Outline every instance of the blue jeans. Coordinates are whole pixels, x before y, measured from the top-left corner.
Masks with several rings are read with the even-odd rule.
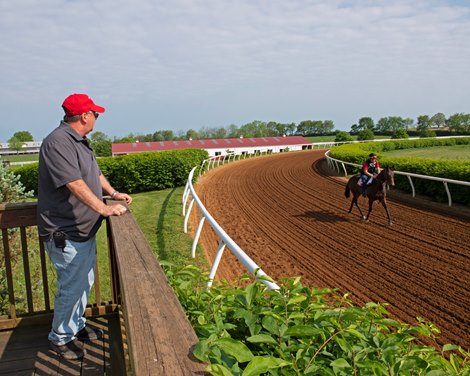
[[[86,320],[83,316],[86,308],[88,295],[94,283],[96,256],[96,241],[94,237],[85,242],[78,242],[67,240],[65,249],[55,247],[53,239],[44,243],[47,252],[57,272],[57,292],[55,297],[54,312],[54,316],[52,324],[52,328],[48,336],[49,340],[57,345],[62,345],[72,341],[75,337],[76,333],[84,328]]]

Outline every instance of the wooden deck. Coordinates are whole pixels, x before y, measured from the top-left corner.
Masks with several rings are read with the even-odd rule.
[[[106,335],[104,340],[86,343],[87,354],[82,361],[65,361],[49,349],[49,344],[47,339],[53,312],[50,283],[54,280],[54,273],[49,270],[44,247],[37,236],[35,203],[18,203],[14,204],[0,204],[0,266],[4,260],[6,278],[0,279],[0,289],[7,292],[7,304],[3,304],[0,320],[0,375],[166,375],[170,376],[203,375],[205,366],[192,355],[193,348],[198,343],[198,338],[144,235],[138,226],[130,211],[120,217],[109,217],[106,222],[108,242],[108,263],[109,273],[99,273],[99,267],[95,275],[95,304],[87,309],[87,317],[93,317],[89,322],[102,327]],[[111,290],[102,295],[101,282],[106,281]]]
[[[85,343],[87,354],[81,361],[71,361],[63,359],[53,351],[49,349],[49,343],[47,336],[51,326],[50,322],[32,326],[19,326],[13,330],[0,331],[0,375],[59,375],[63,376],[82,375],[125,375],[125,365],[122,350],[119,318],[117,314],[88,319],[87,324],[94,327],[102,328],[105,333],[103,339]]]

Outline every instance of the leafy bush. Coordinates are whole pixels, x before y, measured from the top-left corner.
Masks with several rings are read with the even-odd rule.
[[[342,131],[337,131],[336,134],[334,141],[335,142],[346,142],[353,141],[354,139],[348,132]]]
[[[393,133],[391,138],[394,139],[404,139],[409,137],[408,133],[407,133],[406,129],[405,129],[402,128],[397,130]]]
[[[357,140],[374,140],[374,135],[373,131],[369,129],[365,129],[358,132],[357,136]]]
[[[436,137],[436,133],[432,130],[429,129],[423,130],[419,132],[418,131],[419,137],[424,138],[432,137]]]
[[[187,179],[189,173],[192,168],[201,164],[203,160],[208,158],[207,151],[200,149],[185,149],[160,152],[142,153],[113,157],[98,158],[98,163],[102,172],[117,190],[130,193],[135,193],[162,189],[184,185]],[[14,171],[16,175],[20,176],[19,181],[29,190],[33,191],[37,195],[38,183],[38,163],[26,165]]]
[[[346,375],[470,375],[469,353],[454,345],[445,345],[440,353],[435,348],[419,344],[418,338],[434,341],[439,331],[433,324],[420,321],[414,326],[390,319],[384,304],[369,303],[362,307],[354,307],[347,296],[338,296],[333,290],[303,287],[299,278],[286,279],[281,285],[281,291],[270,291],[260,282],[251,283],[243,287],[234,287],[222,282],[208,290],[206,288],[207,276],[194,266],[187,266],[175,271],[169,264],[164,264],[167,275],[200,340],[192,353],[199,359],[210,364],[205,369],[213,375]]]
[[[0,203],[20,202],[24,202],[33,197],[33,192],[20,181],[20,176],[16,175],[13,171],[8,169],[1,164],[0,165]]]

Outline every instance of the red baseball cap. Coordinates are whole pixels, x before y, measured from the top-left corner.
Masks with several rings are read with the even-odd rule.
[[[84,94],[71,94],[63,102],[62,106],[67,116],[71,116],[80,115],[87,112],[92,111],[96,112],[101,113],[105,112],[105,108],[100,106],[96,105],[88,95]]]

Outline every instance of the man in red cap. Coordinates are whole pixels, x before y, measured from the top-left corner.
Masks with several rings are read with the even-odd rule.
[[[86,308],[88,295],[94,283],[94,271],[96,259],[96,234],[104,217],[124,214],[127,209],[122,204],[106,205],[102,200],[103,193],[109,194],[114,199],[131,203],[132,199],[129,195],[116,191],[100,171],[93,151],[89,145],[86,135],[92,131],[99,114],[104,113],[106,108],[96,105],[87,94],[72,94],[65,99],[62,105],[65,115],[60,125],[47,136],[41,146],[39,159],[38,212],[38,231],[57,273],[57,293],[55,299],[52,328],[48,336],[52,349],[67,359],[78,359],[87,354],[81,342],[100,338],[103,333],[86,326],[86,320],[83,316]]]

